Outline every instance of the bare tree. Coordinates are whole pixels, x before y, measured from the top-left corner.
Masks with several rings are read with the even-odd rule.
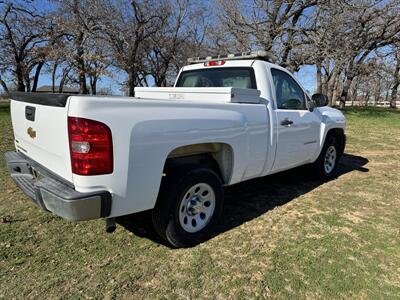
[[[95,34],[91,39],[88,48],[88,52],[86,56],[85,67],[85,71],[89,80],[90,87],[90,91],[93,95],[97,94],[97,84],[101,77],[108,74],[107,70],[111,63],[110,58],[110,51],[107,44],[104,39],[101,38],[100,34]]]
[[[65,71],[69,69],[68,76],[71,76],[71,70],[76,76],[76,80],[79,85],[79,93],[86,94],[90,92],[87,86],[87,80],[88,72],[93,73],[93,69],[87,70],[87,67],[96,59],[96,65],[99,65],[102,57],[98,57],[94,58],[93,50],[95,46],[95,42],[101,29],[101,21],[102,17],[99,11],[103,5],[102,1],[90,0],[57,0],[53,1],[58,5],[58,9],[53,14],[53,21],[56,25],[55,35],[59,37],[58,45],[53,54],[54,59],[68,65]]]
[[[149,1],[139,2],[135,1],[129,2],[121,0],[116,3],[109,3],[102,7],[107,10],[108,18],[104,18],[103,22],[105,33],[105,37],[112,50],[111,56],[114,66],[124,71],[127,75],[128,96],[134,96],[134,86],[143,84],[146,80],[148,73],[144,60],[146,56],[145,42],[149,40],[162,26],[165,20],[165,4],[157,1]]]
[[[206,27],[204,23],[204,13],[205,9],[198,4],[194,5],[190,4],[189,0],[168,0],[164,11],[165,15],[161,17],[162,23],[162,27],[150,37],[147,43],[149,46],[146,61],[149,66],[149,73],[153,76],[156,86],[165,86],[172,81],[177,73],[177,69],[186,64],[188,56],[194,56],[197,49],[201,47],[205,33]]]
[[[317,5],[318,1],[310,0],[276,1],[269,1],[265,0],[259,1],[220,0],[222,12],[220,16],[220,21],[225,28],[225,32],[230,34],[229,37],[235,39],[240,48],[236,50],[248,50],[254,47],[261,47],[270,52],[274,52],[278,63],[293,70],[297,70],[302,63],[298,60],[300,56],[294,52],[298,46],[304,43],[304,33],[310,25],[309,19],[307,15],[311,9]]]
[[[340,100],[340,106],[344,107],[351,90],[357,94],[357,84],[352,82],[362,76],[365,81],[363,73],[368,72],[368,65],[370,60],[377,56],[378,52],[396,41],[399,37],[400,23],[399,12],[400,4],[395,1],[374,1],[370,0],[356,1],[332,1],[319,2],[313,12],[313,24],[306,31],[308,42],[299,47],[305,49],[305,63],[315,64],[317,68],[317,90],[327,94],[331,105],[335,105],[336,101]]]
[[[250,50],[260,47],[275,54],[274,62],[295,71],[305,65],[314,65],[316,69],[316,91],[327,94],[331,105],[339,103],[341,108],[347,104],[389,103],[395,108],[400,84],[400,2],[396,0],[281,0],[277,1],[261,0],[218,0],[218,9],[210,9],[202,1],[176,0],[149,1],[126,0],[48,0],[52,7],[41,10],[33,1],[0,1],[0,87],[7,92],[11,84],[21,91],[36,91],[41,73],[47,71],[50,75],[54,92],[62,92],[65,85],[79,86],[81,93],[97,94],[98,82],[105,76],[110,76],[109,70],[125,73],[129,96],[133,96],[135,86],[146,86],[153,80],[157,86],[165,86],[171,83],[174,77],[189,56],[201,56],[207,53],[215,54]]]
[[[38,12],[33,6],[23,2],[15,1],[0,3],[0,50],[1,55],[0,66],[0,83],[5,90],[8,90],[7,84],[2,77],[9,74],[16,83],[17,90],[22,91],[31,91],[31,80],[30,73],[35,70],[33,89],[36,89],[37,84],[40,72],[44,63],[44,58],[46,54],[45,47],[47,40],[46,18],[43,12]]]
[[[349,40],[348,43],[350,45],[352,54],[347,67],[346,78],[344,82],[343,90],[340,97],[340,107],[344,107],[352,81],[357,75],[361,66],[370,56],[375,51],[384,47],[392,44],[400,38],[400,17],[399,19],[400,7],[398,1],[388,1],[376,4],[375,1],[366,1],[366,4],[360,5],[350,5],[349,9],[352,13],[350,14],[349,19],[351,29],[351,33],[347,35]]]

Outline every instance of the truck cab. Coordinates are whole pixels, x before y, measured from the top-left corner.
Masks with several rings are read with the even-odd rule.
[[[224,58],[220,56],[214,57],[188,59],[192,64],[181,69],[175,82],[175,87],[219,87],[230,86],[239,88],[256,89],[260,91],[261,101],[266,105],[270,120],[271,134],[268,147],[276,155],[270,156],[272,160],[268,162],[269,168],[268,173],[270,174],[302,165],[314,161],[319,154],[325,138],[324,133],[333,128],[345,130],[345,119],[342,113],[338,110],[326,107],[327,103],[317,103],[312,99],[294,76],[288,70],[267,61],[268,53],[257,51],[247,55],[253,55],[264,59],[242,59],[247,56],[240,53],[235,57],[242,58],[236,60],[234,56]],[[332,122],[321,122],[329,119]]]

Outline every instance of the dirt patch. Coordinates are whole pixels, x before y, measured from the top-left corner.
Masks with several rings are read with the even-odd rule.
[[[400,156],[400,149],[390,149],[386,150],[379,150],[369,151],[371,150],[366,151],[362,151],[358,153],[356,154],[358,154],[365,157],[382,156],[389,156],[396,155],[396,154]]]
[[[362,214],[358,212],[347,212],[343,214],[342,213],[342,217],[350,221],[355,224],[360,224],[358,223],[364,222],[364,220]]]

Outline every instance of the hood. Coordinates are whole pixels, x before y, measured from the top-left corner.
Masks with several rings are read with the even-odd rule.
[[[319,107],[315,109],[316,113],[320,116],[322,122],[327,124],[330,123],[342,124],[345,125],[345,117],[343,113],[340,110],[326,106],[324,107]]]

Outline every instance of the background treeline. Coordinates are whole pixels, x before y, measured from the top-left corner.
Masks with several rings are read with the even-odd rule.
[[[400,71],[400,0],[377,0],[288,0],[284,1],[252,0],[220,0],[216,1],[162,0],[131,1],[125,0],[70,0],[0,1],[0,84],[3,90],[37,91],[40,76],[46,75],[51,79],[53,92],[61,92],[65,86],[78,86],[80,93],[110,93],[110,90],[96,88],[102,77],[121,78],[121,89],[133,96],[135,86],[146,86],[152,84],[159,86],[171,85],[180,67],[184,65],[188,57],[211,54],[244,51],[263,48],[275,54],[275,62],[295,72],[305,65],[315,65],[317,86],[315,91],[327,94],[332,105],[378,105],[385,104],[395,107],[399,97]]]

